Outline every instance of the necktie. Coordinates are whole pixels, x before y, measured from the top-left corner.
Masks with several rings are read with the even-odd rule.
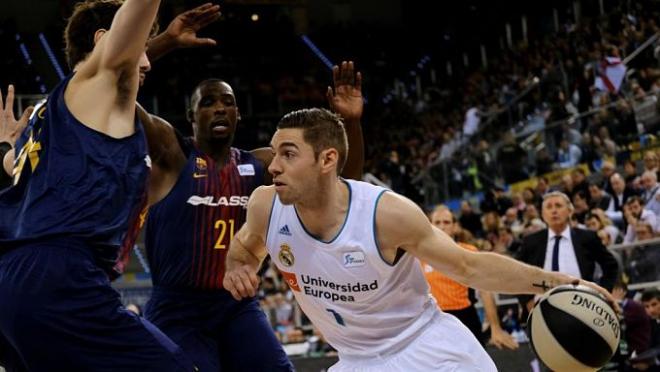
[[[551,270],[554,271],[559,271],[559,247],[560,241],[562,236],[558,235],[554,237],[555,241],[554,248],[553,247],[552,265]]]

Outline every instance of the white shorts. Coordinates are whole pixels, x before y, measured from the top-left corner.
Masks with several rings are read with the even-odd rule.
[[[497,371],[495,364],[471,332],[454,316],[444,313],[438,313],[415,339],[402,349],[394,354],[385,356],[366,357],[340,356],[340,360],[330,368],[328,372],[379,372],[388,371],[423,372],[427,371],[468,372],[476,371],[483,372]]]

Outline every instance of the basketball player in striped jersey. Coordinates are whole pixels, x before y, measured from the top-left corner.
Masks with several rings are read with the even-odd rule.
[[[236,299],[254,296],[258,287],[257,268],[269,253],[287,281],[304,312],[339,353],[339,361],[330,371],[429,371],[433,370],[496,371],[495,365],[468,329],[455,318],[441,312],[430,295],[418,258],[454,279],[471,287],[503,293],[540,293],[557,285],[582,283],[598,290],[611,301],[611,295],[601,287],[561,273],[544,271],[497,254],[471,252],[460,247],[444,233],[431,225],[423,212],[411,201],[400,195],[366,183],[343,179],[338,176],[347,158],[347,139],[341,119],[326,109],[306,109],[290,113],[281,120],[271,142],[274,157],[269,168],[274,185],[256,188],[248,204],[247,221],[232,241],[228,256],[224,285]]]
[[[160,118],[143,113],[150,147],[157,147],[162,156],[155,156],[149,192],[150,207],[146,221],[145,244],[154,287],[151,298],[145,310],[145,317],[181,346],[201,371],[235,370],[256,371],[291,371],[292,366],[255,298],[237,301],[223,288],[224,262],[232,238],[245,221],[247,201],[254,188],[271,182],[267,170],[273,154],[268,148],[245,151],[231,146],[241,116],[232,87],[223,80],[211,79],[201,82],[195,89],[191,99],[191,109],[188,116],[193,128],[193,139],[184,139],[174,129]],[[350,146],[355,150],[343,175],[356,178],[361,176],[363,157],[362,135],[359,121],[362,115],[361,74],[355,71],[353,62],[344,62],[333,69],[334,88],[328,88],[327,97],[331,107],[346,120],[352,133]]]
[[[136,224],[144,199],[150,164],[143,126],[136,113],[136,100],[138,88],[150,66],[145,50],[146,41],[156,29],[154,24],[160,0],[89,0],[76,5],[65,32],[67,58],[74,71],[54,88],[47,101],[36,108],[10,155],[13,159],[12,186],[0,192],[0,297],[2,304],[0,315],[0,362],[9,371],[139,371],[193,371],[193,364],[172,341],[148,322],[126,311],[109,282],[120,247],[132,225]]]

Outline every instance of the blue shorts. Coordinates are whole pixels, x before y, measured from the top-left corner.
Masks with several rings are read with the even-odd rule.
[[[155,287],[151,298],[146,307],[145,316],[182,348],[186,354],[190,357],[201,372],[236,371],[293,371],[293,367],[255,298],[245,299],[239,302],[233,299],[229,292],[223,290],[203,293],[168,289]]]
[[[4,252],[0,257],[0,347],[4,348],[0,353],[0,362],[5,364],[9,371],[141,371],[194,371],[193,363],[177,345],[150,323],[125,310],[120,302],[119,295],[110,285],[108,277],[95,263],[90,249],[82,246],[79,242],[51,241],[45,243],[32,244]]]

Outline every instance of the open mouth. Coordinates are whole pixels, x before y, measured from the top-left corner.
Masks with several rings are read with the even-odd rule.
[[[228,122],[224,121],[217,121],[212,123],[211,128],[212,131],[214,135],[225,135],[229,134],[230,129],[229,124]]]

